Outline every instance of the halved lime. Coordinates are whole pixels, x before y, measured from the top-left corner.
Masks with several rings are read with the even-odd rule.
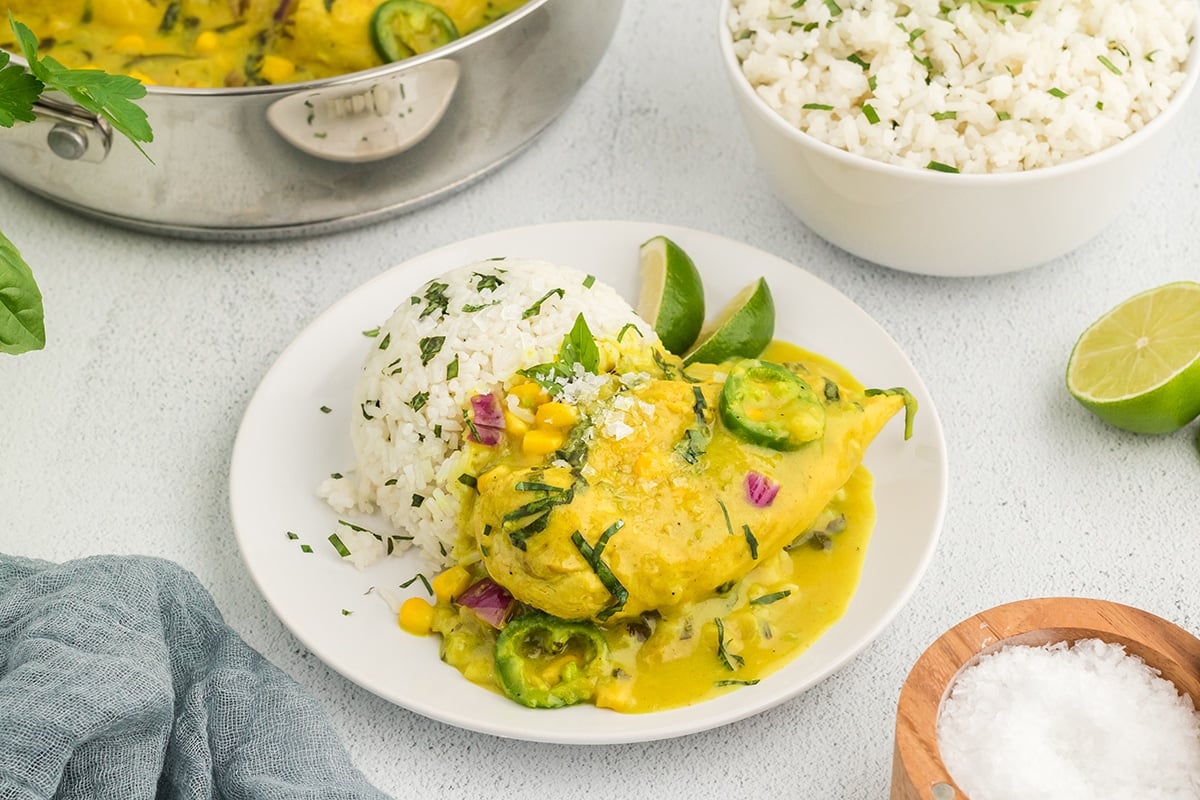
[[[1069,392],[1084,406],[1113,426],[1140,433],[1170,433],[1200,416],[1200,283],[1184,281],[1164,285],[1133,296],[1111,310],[1085,330],[1074,346],[1067,367],[1066,381]]]
[[[775,309],[772,296],[765,279],[759,278],[736,295],[701,333],[696,344],[683,357],[684,364],[700,363],[717,364],[733,358],[753,358],[758,356],[773,339],[775,324]]]
[[[703,326],[705,315],[704,291],[701,277],[691,258],[677,245],[665,236],[657,236],[642,244],[639,250],[641,281],[637,313],[652,325],[666,349],[672,354],[681,355],[694,343]]]

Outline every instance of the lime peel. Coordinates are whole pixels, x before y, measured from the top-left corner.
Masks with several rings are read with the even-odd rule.
[[[1103,315],[1081,334],[1072,351],[1067,367],[1066,386],[1076,400],[1106,422],[1125,430],[1142,433],[1168,433],[1179,429],[1200,416],[1200,283],[1181,281],[1160,286],[1129,298]]]

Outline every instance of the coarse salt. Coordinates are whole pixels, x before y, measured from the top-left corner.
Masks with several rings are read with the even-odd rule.
[[[1091,639],[1040,647],[1008,646],[984,657],[959,675],[941,709],[938,722],[938,748],[952,778],[972,800],[1194,800],[1200,797],[1200,718],[1191,700],[1140,658],[1127,654],[1122,646]]]

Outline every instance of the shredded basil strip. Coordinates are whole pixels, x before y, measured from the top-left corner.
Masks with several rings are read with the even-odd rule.
[[[321,411],[321,413],[327,414],[331,413],[332,409],[328,406],[322,405],[319,410]]]
[[[751,605],[768,605],[774,603],[787,597],[792,593],[789,589],[780,591],[760,596],[749,601]]]
[[[391,339],[391,332],[385,334],[379,345],[379,350],[385,350],[389,347]]]
[[[426,498],[422,495],[414,493],[411,498],[411,507],[420,507],[423,503]]]
[[[473,489],[477,489],[477,477],[464,473],[457,478],[458,482]]]
[[[864,60],[856,53],[849,55],[846,60],[860,67],[865,71],[869,70],[870,66],[870,63]]]
[[[299,538],[298,534],[297,534],[292,531],[288,531],[286,532],[288,540],[298,540]]]
[[[726,506],[722,500],[718,497],[717,502],[721,509],[729,535],[734,535],[734,530],[731,521],[729,513]]]
[[[926,165],[926,169],[947,173],[951,173],[955,174],[959,173],[959,168],[936,161],[931,161]]]
[[[338,553],[340,557],[345,558],[350,556],[351,552],[341,540],[337,533],[332,533],[328,538],[329,541],[334,548]]]
[[[446,379],[449,380],[456,378],[458,376],[459,368],[459,357],[457,353],[453,360],[447,365],[446,374]]]
[[[415,411],[418,411],[426,405],[430,396],[428,392],[417,392],[407,404]]]
[[[493,274],[471,273],[478,278],[476,285],[476,290],[480,292],[487,290],[494,291],[500,286],[504,284],[504,281],[500,279],[498,275]]]
[[[824,110],[829,111],[834,109],[834,106],[820,103],[807,103],[802,106],[802,109],[811,110]]]
[[[427,365],[440,351],[445,341],[445,336],[433,336],[419,339],[419,345],[422,366]]]
[[[902,387],[897,387],[889,389],[867,389],[864,394],[868,396],[880,395],[891,396],[899,396],[903,398],[905,409],[905,426],[904,439],[909,440],[912,435],[913,420],[918,409],[917,401],[908,390]]]
[[[594,275],[588,274],[585,278],[582,283],[585,288],[591,288],[594,284],[596,279]]]
[[[828,9],[832,17],[839,16],[844,12],[835,0],[824,0],[825,5]]]
[[[614,599],[612,603],[595,616],[599,620],[606,620],[624,606],[628,598],[628,591],[620,582],[601,558],[603,551],[611,537],[624,526],[623,520],[617,520],[604,531],[594,546],[588,544],[579,531],[573,532],[571,539],[585,560],[592,568],[602,584]]]
[[[824,396],[827,402],[838,402],[840,399],[840,391],[838,386],[835,382],[828,379],[824,379]]]
[[[1049,88],[1048,93],[1060,99],[1068,97],[1070,94],[1056,87],[1054,87],[1050,89]]]
[[[424,295],[424,299],[426,303],[426,307],[418,317],[422,319],[436,312],[440,312],[440,315],[445,315],[448,307],[449,299],[444,292],[449,288],[448,284],[437,282],[431,282],[426,288]]]
[[[715,618],[714,621],[717,629],[718,637],[718,656],[723,664],[728,670],[733,671],[744,664],[744,659],[739,655],[728,652],[725,640],[725,634],[723,621],[719,618]]]
[[[377,338],[381,330],[378,326],[372,329],[362,331],[362,335],[371,338]]]
[[[565,295],[564,289],[556,288],[549,291],[522,313],[522,319],[527,319],[539,313],[543,304],[552,296],[557,295],[561,300]]]
[[[344,608],[340,611],[343,616],[349,616],[353,614],[353,612]]]
[[[637,333],[639,337],[642,337],[640,330],[634,323],[626,323],[619,331],[616,338],[618,342],[622,342],[625,332],[631,329]]]
[[[728,686],[751,686],[759,683],[759,679],[742,680],[732,679],[728,679],[724,680],[716,681],[714,685],[719,687]]]
[[[307,553],[313,553],[313,550],[311,546],[307,544],[302,544],[300,548],[302,552]]]
[[[944,120],[955,120],[957,116],[957,111],[947,111],[945,112],[936,112],[932,114],[932,118],[939,121]]]
[[[868,122],[868,123],[873,125],[879,123],[880,119],[879,115],[871,104],[867,103],[862,105],[862,111]]]
[[[756,560],[758,556],[758,543],[748,524],[743,524],[743,530],[745,538],[749,547],[752,558]]]
[[[429,595],[434,595],[434,592],[428,579],[421,573],[417,573],[410,579],[400,584],[400,588],[407,588],[418,580],[421,581]]]
[[[1118,76],[1123,74],[1121,70],[1114,65],[1107,57],[1102,54],[1097,56],[1097,58],[1103,66],[1105,66],[1109,71]]]

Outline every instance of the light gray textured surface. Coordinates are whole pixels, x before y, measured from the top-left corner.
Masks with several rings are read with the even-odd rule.
[[[0,183],[0,226],[33,265],[45,295],[50,342],[46,351],[0,361],[0,551],[56,560],[96,553],[142,553],[172,558],[198,574],[236,630],[322,700],[368,778],[397,798],[491,796],[646,798],[661,796],[879,798],[888,793],[895,701],[912,662],[941,631],[976,611],[1023,597],[1060,594],[1098,596],[1138,606],[1200,631],[1200,591],[1194,578],[1200,555],[1200,462],[1194,445],[1195,427],[1168,437],[1141,437],[1109,429],[1079,408],[1063,389],[1062,375],[1072,343],[1086,325],[1117,302],[1142,289],[1200,274],[1200,109],[1196,101],[1182,114],[1167,163],[1153,174],[1124,217],[1083,249],[1032,271],[988,279],[934,279],[893,272],[850,257],[811,235],[770,195],[741,130],[715,51],[715,2],[630,0],[610,53],[569,111],[523,154],[499,172],[438,205],[358,231],[290,242],[241,244],[187,242],[125,232],[64,211],[6,183]],[[341,678],[304,650],[270,612],[237,556],[227,503],[228,461],[239,418],[258,381],[287,343],[326,306],[377,273],[409,257],[455,240],[511,226],[571,219],[632,219],[695,227],[746,242],[806,267],[863,306],[904,348],[934,395],[946,430],[951,469],[949,506],[938,554],[912,600],[880,638],[848,666],[804,695],[763,715],[706,733],[656,743],[599,747],[568,747],[508,741],[447,727],[388,704]]]

